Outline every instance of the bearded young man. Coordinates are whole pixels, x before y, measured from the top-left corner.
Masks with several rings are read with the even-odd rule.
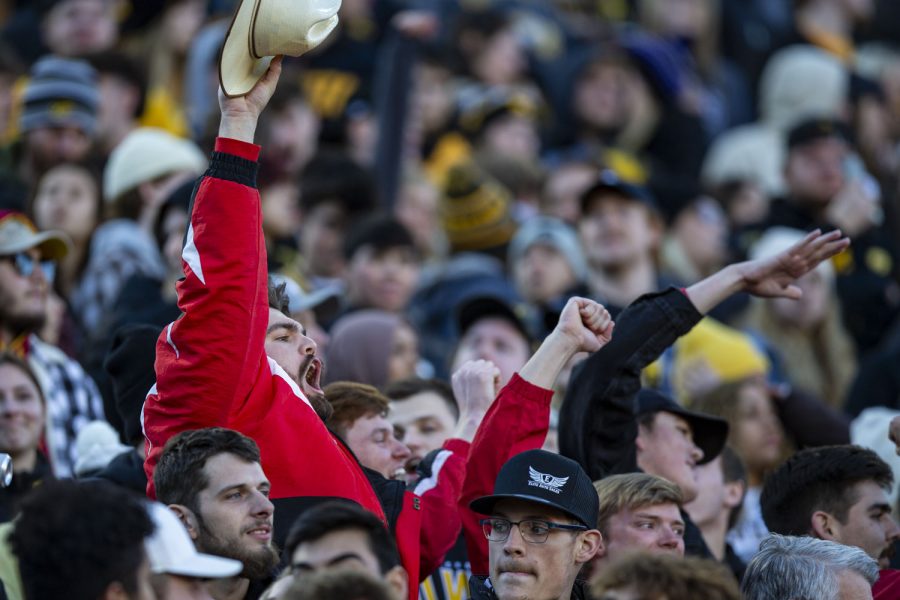
[[[271,483],[276,538],[300,513],[326,499],[350,499],[379,517],[394,534],[403,564],[412,583],[433,571],[456,541],[458,512],[456,505],[465,470],[468,441],[462,440],[442,465],[444,483],[408,492],[401,482],[367,474],[351,452],[324,424],[319,383],[321,366],[315,342],[308,338],[302,325],[285,314],[286,303],[277,302],[277,294],[270,296],[259,193],[255,185],[260,147],[253,144],[258,118],[274,92],[282,66],[278,57],[246,96],[228,98],[220,94],[221,122],[209,169],[195,188],[190,222],[182,255],[185,278],[177,284],[178,305],[184,314],[162,331],[156,345],[156,382],[142,409],[147,448],[146,472],[151,480],[166,441],[183,431],[206,427],[229,427],[253,439],[259,445],[262,467]],[[584,299],[570,299],[558,326],[528,362],[497,395],[504,405],[522,406],[537,396],[539,404],[553,395],[549,388],[565,363],[558,359],[598,347],[597,336],[609,326],[609,315],[597,303]],[[490,419],[478,429],[489,439],[498,439],[509,427],[500,420]],[[490,399],[497,393],[494,380],[489,378]],[[417,597],[415,584],[410,586],[411,600]],[[156,492],[150,483],[148,493],[152,498]]]
[[[12,211],[0,211],[0,351],[8,351],[25,359],[38,376],[47,405],[48,430],[45,438],[50,464],[56,477],[71,477],[77,456],[75,440],[79,431],[89,422],[104,418],[103,401],[95,383],[78,362],[68,356],[58,347],[44,341],[38,335],[48,319],[53,276],[57,262],[65,257],[70,246],[67,238],[61,231],[39,231],[24,214]]]
[[[241,561],[243,569],[237,576],[210,581],[208,588],[215,600],[235,600],[257,597],[272,580],[279,558],[278,552],[272,543],[274,506],[268,498],[271,486],[260,464],[259,448],[252,440],[232,430],[221,428],[208,428],[182,432],[167,442],[153,475],[159,501],[168,505],[184,524],[198,551]]]
[[[256,184],[260,147],[253,143],[257,121],[276,87],[282,63],[277,58],[248,95],[230,98],[220,95],[222,119],[210,166],[195,188],[191,215],[182,256],[185,278],[177,284],[178,305],[184,314],[162,331],[156,345],[156,385],[151,389],[143,406],[143,423],[147,444],[148,496],[155,497],[153,474],[167,440],[184,431],[209,427],[227,427],[249,437],[259,445],[259,463],[271,482],[276,542],[282,541],[290,523],[308,508],[331,498],[349,499],[373,513],[394,533],[404,566],[413,581],[418,582],[419,573],[431,573],[455,541],[458,530],[445,524],[456,515],[455,503],[463,473],[468,442],[444,462],[448,485],[434,486],[419,493],[406,491],[404,484],[364,470],[349,448],[324,425],[330,410],[319,386],[322,363],[303,325],[287,315],[287,296],[269,286],[259,193]]]

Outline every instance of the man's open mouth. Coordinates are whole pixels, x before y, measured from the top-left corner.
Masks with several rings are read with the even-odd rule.
[[[309,391],[312,391],[320,394],[323,393],[320,386],[320,383],[322,371],[322,362],[317,358],[313,357],[309,362],[308,366],[305,369],[300,371],[304,374],[302,380]]]
[[[415,474],[417,472],[417,468],[420,463],[422,459],[418,457],[413,457],[408,460],[405,465],[405,469],[407,473],[411,474]]]

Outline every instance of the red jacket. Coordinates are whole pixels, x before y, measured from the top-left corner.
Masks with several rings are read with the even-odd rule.
[[[478,429],[470,449],[459,507],[472,575],[484,575],[489,572],[488,545],[479,522],[485,516],[473,512],[467,505],[476,498],[493,493],[496,476],[504,463],[511,457],[528,450],[540,448],[544,442],[549,428],[550,408],[553,392],[533,385],[516,374],[500,392]]]
[[[265,355],[264,344],[268,320],[267,266],[259,196],[255,183],[259,146],[220,137],[208,172],[200,181],[194,197],[190,224],[183,253],[184,279],[177,284],[178,304],[184,315],[164,329],[157,342],[155,368],[158,381],[146,399],[143,412],[147,457],[148,496],[155,497],[152,474],[166,440],[184,430],[218,426],[234,429],[254,439],[260,448],[262,466],[271,483],[271,497],[276,507],[274,531],[284,537],[296,513],[321,500],[335,497],[353,500],[392,526],[414,591],[421,565],[425,576],[441,559],[459,532],[447,531],[447,506],[455,506],[463,475],[468,443],[457,440],[449,443],[442,471],[434,475],[435,483],[419,497],[406,493],[396,521],[388,522],[383,504],[355,457],[325,426],[299,388],[276,362]],[[420,545],[420,522],[422,535],[428,542]]]
[[[872,589],[874,600],[895,600],[900,599],[900,571],[893,569],[884,569],[879,572],[879,577]]]

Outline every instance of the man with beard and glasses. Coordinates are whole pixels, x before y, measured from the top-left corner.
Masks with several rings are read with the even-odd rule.
[[[71,476],[75,460],[75,439],[82,427],[94,420],[103,419],[103,402],[95,383],[85,372],[79,363],[69,357],[59,348],[41,340],[38,335],[48,317],[48,301],[56,265],[68,252],[69,244],[64,233],[53,231],[39,232],[24,214],[0,210],[0,351],[7,351],[25,358],[38,376],[46,402],[48,426],[45,439],[52,469],[57,477]]]
[[[243,570],[235,576],[214,580],[207,585],[214,600],[248,600],[257,598],[272,580],[280,556],[273,543],[273,505],[269,498],[271,485],[261,467],[259,449],[254,441],[232,430],[221,428],[208,428],[183,432],[168,440],[153,475],[158,500],[167,505],[180,518],[199,552],[239,560],[243,565]]]
[[[322,368],[315,342],[307,336],[304,326],[288,316],[288,300],[282,289],[269,286],[257,178],[259,146],[252,144],[259,115],[274,92],[282,66],[277,58],[248,95],[230,98],[220,95],[222,118],[209,169],[196,187],[182,256],[185,276],[177,285],[178,305],[184,315],[161,331],[156,347],[156,384],[149,392],[142,411],[147,453],[148,496],[156,496],[152,476],[167,441],[182,431],[206,427],[229,427],[253,439],[259,445],[262,468],[270,480],[276,538],[280,542],[289,524],[304,510],[327,499],[350,499],[379,517],[394,533],[403,564],[412,581],[418,582],[419,573],[431,573],[455,541],[457,531],[444,526],[449,508],[454,513],[465,462],[464,453],[447,458],[445,469],[453,463],[456,474],[446,479],[457,486],[456,492],[445,484],[433,486],[419,495],[404,490],[403,484],[364,470],[348,447],[324,425],[331,411],[319,385]]]

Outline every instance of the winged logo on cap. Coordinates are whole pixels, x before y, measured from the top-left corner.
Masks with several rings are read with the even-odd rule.
[[[549,489],[552,491],[560,491],[570,477],[559,477],[539,472],[529,465],[529,475],[531,482],[545,489]]]

